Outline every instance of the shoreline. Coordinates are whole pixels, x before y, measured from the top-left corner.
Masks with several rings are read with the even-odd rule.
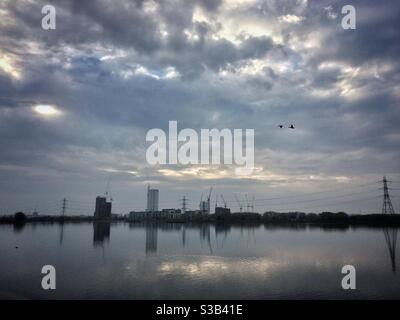
[[[354,226],[379,227],[391,227],[400,228],[400,215],[367,214],[363,215],[347,215],[345,216],[336,214],[325,216],[321,214],[316,216],[311,219],[306,217],[300,218],[291,218],[279,217],[273,218],[253,213],[249,215],[243,214],[234,214],[221,216],[213,214],[206,216],[184,216],[177,218],[155,218],[129,219],[125,217],[119,217],[108,219],[96,219],[91,216],[37,216],[35,217],[29,216],[24,219],[17,219],[13,216],[4,216],[0,217],[0,224],[24,225],[28,223],[53,224],[76,223],[112,223],[147,224],[160,224],[195,225],[207,224],[226,225],[251,226],[281,226],[285,227],[290,226],[315,226],[345,228]]]

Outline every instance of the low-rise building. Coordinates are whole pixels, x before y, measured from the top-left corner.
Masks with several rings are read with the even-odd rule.
[[[216,207],[215,210],[215,214],[218,215],[223,215],[230,214],[231,212],[229,208],[220,207]]]
[[[177,218],[181,216],[181,209],[162,209],[161,213],[160,214],[160,218],[167,219],[173,219]]]
[[[145,220],[149,214],[148,212],[142,211],[130,211],[128,215],[129,220],[134,221],[138,221]]]

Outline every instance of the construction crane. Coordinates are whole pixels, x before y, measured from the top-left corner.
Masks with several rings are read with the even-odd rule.
[[[110,177],[108,177],[105,190],[104,195],[106,198],[106,200],[109,195],[110,197],[110,202],[114,201],[113,200],[113,198],[111,196],[110,189],[109,191],[110,187],[109,188],[110,184],[111,175],[108,176]]]
[[[247,210],[248,213],[250,209],[250,203],[248,199],[247,194],[245,194],[246,203],[247,205],[246,204]]]
[[[236,195],[235,193],[234,196],[239,206],[240,210],[241,213],[243,209],[242,205]]]
[[[227,204],[222,194],[220,195],[222,200],[224,204],[224,207],[227,208]]]
[[[209,196],[208,194],[207,201],[207,213],[210,214],[210,200],[212,192],[212,187],[210,187]]]
[[[199,205],[200,211],[204,210],[203,209],[202,202],[204,192],[202,192]]]

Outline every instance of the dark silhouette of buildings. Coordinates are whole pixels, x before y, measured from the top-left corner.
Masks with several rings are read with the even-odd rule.
[[[94,216],[95,219],[111,219],[111,215],[112,203],[107,201],[106,197],[97,196],[96,199],[95,209]]]
[[[230,214],[231,212],[229,208],[221,207],[216,207],[215,210],[215,214],[217,215],[221,215]]]

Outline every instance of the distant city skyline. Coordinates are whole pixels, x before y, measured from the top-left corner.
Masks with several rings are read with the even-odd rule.
[[[146,198],[147,185],[159,190],[158,208],[181,208],[182,198],[186,197],[188,210],[199,209],[202,194],[214,187],[210,205],[213,212],[217,195],[223,195],[232,211],[240,211],[236,198],[244,203],[254,196],[255,211],[345,211],[351,213],[380,212],[382,207],[382,178],[385,174],[392,182],[390,192],[395,211],[400,211],[400,103],[400,19],[400,5],[391,1],[355,1],[357,29],[345,31],[341,25],[341,9],[347,1],[279,0],[223,0],[133,1],[123,0],[75,1],[51,1],[57,12],[56,30],[42,30],[42,8],[48,1],[7,0],[0,3],[0,184],[0,215],[19,211],[57,214],[61,212],[61,199],[68,199],[67,213],[93,215],[95,198],[106,193],[113,198],[113,212],[122,213],[149,208]],[[255,167],[250,176],[236,176],[231,165],[149,165],[146,160],[146,132],[154,127],[168,131],[169,121],[177,121],[179,128],[254,129]]]

